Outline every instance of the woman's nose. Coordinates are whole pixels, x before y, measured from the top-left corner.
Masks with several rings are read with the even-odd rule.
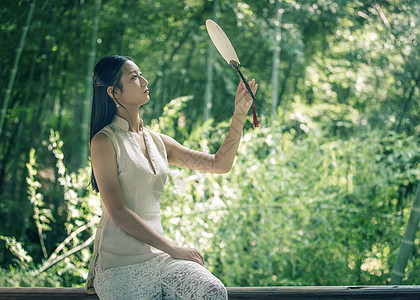
[[[148,84],[148,81],[142,76],[141,75],[142,85],[145,86]]]

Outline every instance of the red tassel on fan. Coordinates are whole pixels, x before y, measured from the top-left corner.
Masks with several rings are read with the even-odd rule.
[[[254,127],[259,127],[258,121],[255,108],[255,101],[253,101],[253,121]]]

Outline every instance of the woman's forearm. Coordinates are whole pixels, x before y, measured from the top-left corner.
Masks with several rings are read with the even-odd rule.
[[[158,233],[152,228],[140,217],[134,212],[127,207],[127,208],[121,210],[118,214],[114,215],[113,220],[116,224],[126,232],[138,240],[143,242],[158,249],[167,253],[172,256],[174,255],[176,250],[176,246],[171,242],[163,236]]]
[[[233,115],[231,125],[227,135],[222,145],[216,153],[215,156],[215,163],[218,167],[217,168],[222,170],[225,172],[229,172],[232,166],[234,159],[235,158],[240,141],[242,135],[243,127],[246,118],[246,114],[240,114],[235,112]]]
[[[175,259],[183,259],[193,261],[203,266],[204,266],[204,258],[196,249],[192,248],[176,246],[163,236],[158,233],[152,228],[140,217],[130,209],[126,207],[118,213],[113,215],[113,220],[118,226],[138,240],[165,252]]]

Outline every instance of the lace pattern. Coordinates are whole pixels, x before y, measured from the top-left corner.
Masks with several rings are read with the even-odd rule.
[[[203,267],[194,262],[183,260],[173,259],[169,255],[164,254],[139,264],[109,268],[105,270],[101,270],[100,263],[100,259],[97,260],[95,268],[96,274],[94,281],[95,290],[101,300],[124,299],[190,299],[223,300],[227,299],[227,292],[222,282]]]
[[[131,137],[131,136],[128,130],[125,130],[111,123],[112,124],[108,125],[113,131],[118,133],[124,136],[126,136]]]

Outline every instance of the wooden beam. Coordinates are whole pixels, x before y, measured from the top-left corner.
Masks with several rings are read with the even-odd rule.
[[[79,300],[92,299],[99,299],[96,294],[92,295],[86,294],[84,288],[58,288],[36,287],[0,287],[0,299],[30,299],[39,300],[44,299],[48,300],[57,299],[75,299]]]
[[[412,285],[410,286],[309,286],[287,287],[228,287],[229,299],[308,299],[312,300],[319,299],[404,299],[420,299],[420,285]]]
[[[308,299],[312,300],[323,299],[406,299],[420,299],[420,285],[395,285],[393,286],[310,286],[288,287],[227,287],[229,299]],[[87,295],[83,288],[50,288],[40,287],[36,288],[28,287],[0,287],[0,299],[47,299],[68,299],[79,300],[98,299],[97,295]]]

